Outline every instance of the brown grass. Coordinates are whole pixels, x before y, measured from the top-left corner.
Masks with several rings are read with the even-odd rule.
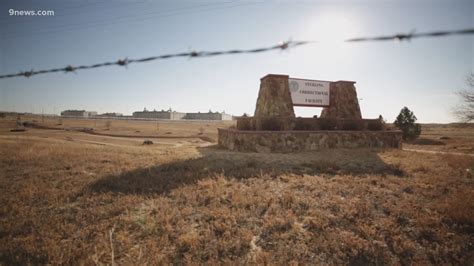
[[[459,226],[467,230],[471,233],[474,233],[474,192],[470,189],[464,189],[459,191],[457,196],[447,200],[446,213],[447,217]]]
[[[471,124],[422,124],[422,132],[420,138],[410,142],[404,143],[404,147],[413,149],[417,149],[437,151],[463,153],[474,154],[474,126]]]
[[[68,118],[49,118],[42,119],[38,116],[22,116],[22,121],[32,122],[34,127],[53,128],[60,129],[73,130],[92,129],[94,133],[99,134],[129,136],[137,136],[176,137],[194,136],[198,135],[202,137],[206,137],[213,140],[217,140],[217,127],[229,127],[235,125],[236,121],[192,121],[148,120],[130,120],[108,119],[90,119]],[[6,117],[2,122],[14,123],[17,117]]]
[[[473,202],[474,180],[466,175],[466,170],[474,165],[473,157],[414,153],[397,150],[350,149],[288,154],[235,153],[189,140],[170,140],[142,146],[143,139],[133,140],[87,135],[83,133],[32,130],[22,133],[9,133],[5,128],[0,135],[0,264],[112,264],[155,264],[176,263],[229,264],[233,263],[280,264],[473,264]]]

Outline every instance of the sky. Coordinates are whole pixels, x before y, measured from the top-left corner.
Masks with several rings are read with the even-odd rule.
[[[315,43],[283,51],[202,58],[178,58],[130,65],[126,67],[114,66],[70,73],[58,73],[6,79],[0,79],[0,110],[9,111],[57,114],[66,109],[82,109],[100,112],[118,112],[128,115],[145,107],[149,110],[173,109],[181,112],[216,111],[238,115],[254,113],[261,78],[267,74],[285,74],[291,77],[333,81],[342,80],[354,80],[363,118],[377,118],[380,114],[390,123],[405,105],[413,111],[421,123],[447,123],[457,121],[451,111],[459,102],[456,91],[466,87],[465,78],[470,72],[474,72],[474,36],[467,36],[415,39],[408,42],[378,42],[344,43],[344,38],[365,37],[401,33],[474,28],[474,1],[449,0],[351,1],[219,1],[85,0],[0,0],[0,75],[25,71],[106,62],[126,58],[138,58],[171,53],[208,50],[246,49],[270,46],[289,40],[307,40]],[[9,10],[54,10],[54,16],[9,16]],[[309,107],[295,107],[296,116],[320,115],[321,108]]]

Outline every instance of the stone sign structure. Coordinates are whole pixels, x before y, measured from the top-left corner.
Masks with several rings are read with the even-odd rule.
[[[358,100],[356,90],[354,84],[357,82],[351,81],[337,81],[330,83],[330,106],[323,109],[320,117],[323,118],[346,119],[362,119],[362,117]]]
[[[218,129],[218,140],[219,144],[231,150],[263,152],[286,152],[323,149],[324,148],[344,148],[367,147],[399,148],[402,135],[400,131],[390,131],[385,129],[383,123],[380,119],[362,119],[354,81],[338,81],[329,83],[329,104],[323,108],[320,118],[296,118],[294,112],[294,103],[290,89],[288,75],[280,75],[270,74],[262,77],[254,117],[244,117],[237,119],[237,129]],[[327,81],[324,93],[327,101]],[[309,90],[301,92],[311,94]],[[316,87],[318,82],[313,82]]]
[[[255,111],[254,115],[257,130],[261,130],[266,129],[266,124],[274,122],[275,125],[279,125],[278,130],[292,130],[291,118],[295,118],[294,110],[289,89],[288,75],[267,75],[261,79],[260,89]]]

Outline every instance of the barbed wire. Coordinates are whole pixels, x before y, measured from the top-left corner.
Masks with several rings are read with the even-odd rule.
[[[167,54],[155,56],[136,59],[130,59],[126,58],[111,62],[97,63],[98,64],[75,66],[71,65],[61,68],[57,68],[37,71],[33,70],[19,72],[14,74],[0,75],[0,79],[18,77],[29,77],[36,75],[59,72],[69,73],[79,70],[92,69],[109,66],[127,66],[133,63],[140,63],[173,58],[184,57],[192,58],[218,56],[222,55],[243,54],[250,54],[266,52],[276,50],[287,50],[291,48],[317,42],[313,41],[286,41],[276,45],[267,47],[251,49],[241,49],[217,51],[195,51],[172,54]],[[359,42],[382,41],[408,41],[414,38],[435,37],[439,37],[453,35],[461,35],[474,34],[474,29],[462,29],[464,30],[441,31],[418,33],[412,32],[405,34],[398,34],[383,36],[367,37],[346,39],[345,42]]]
[[[180,53],[155,56],[137,59],[130,59],[126,58],[111,62],[107,62],[90,65],[75,66],[69,65],[63,68],[58,68],[45,70],[33,71],[35,70],[21,72],[14,74],[4,75],[0,76],[0,79],[3,78],[20,77],[18,76],[30,77],[34,75],[58,72],[73,72],[77,70],[100,68],[101,67],[116,65],[121,66],[127,66],[133,63],[140,63],[158,60],[182,57],[194,58],[216,56],[227,54],[248,54],[264,52],[274,50],[283,50],[309,43],[310,42],[302,42],[288,41],[274,46],[262,48],[243,50],[212,51],[200,51],[202,52],[195,51]]]
[[[345,42],[352,42],[375,41],[387,41],[391,40],[400,41],[409,41],[414,38],[429,37],[439,37],[453,35],[461,35],[474,34],[474,29],[462,29],[464,30],[443,31],[439,31],[420,33],[416,33],[413,31],[407,34],[398,34],[386,36],[369,37],[361,38],[353,38],[345,40]]]

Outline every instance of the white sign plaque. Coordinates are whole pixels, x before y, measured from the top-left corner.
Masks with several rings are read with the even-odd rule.
[[[289,88],[291,93],[292,101],[294,106],[305,106],[324,107],[330,105],[330,82],[327,81],[311,80],[293,78],[289,78]]]

